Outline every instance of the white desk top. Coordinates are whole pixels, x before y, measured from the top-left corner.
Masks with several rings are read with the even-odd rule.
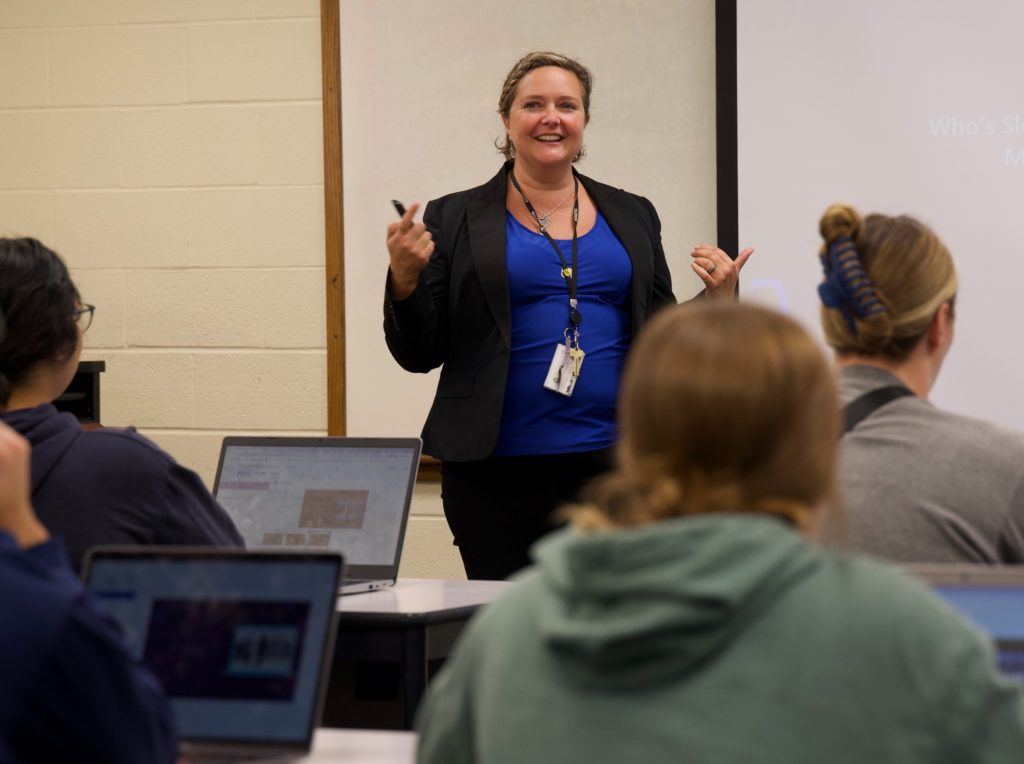
[[[417,736],[415,732],[394,731],[348,730],[320,728],[315,733],[312,754],[297,760],[300,764],[414,764]]]
[[[372,592],[340,596],[336,605],[341,612],[399,615],[423,614],[483,605],[492,601],[511,584],[505,581],[480,581],[433,579],[404,579],[400,578],[393,587]]]

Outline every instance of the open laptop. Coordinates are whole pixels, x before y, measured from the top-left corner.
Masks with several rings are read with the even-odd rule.
[[[226,437],[223,441],[213,493],[235,523],[249,549],[318,549],[342,552],[347,563],[341,592],[345,594],[379,589],[393,584],[396,580],[422,445],[419,438],[275,437]]]
[[[996,647],[999,666],[1003,673],[1024,680],[1024,566],[1001,566],[958,564],[913,564],[904,566],[904,569],[928,582],[938,594],[980,628],[992,637]]]
[[[163,686],[176,716],[182,752],[192,762],[208,759],[289,760],[308,754],[320,719],[336,631],[337,589],[342,573],[342,557],[335,553],[296,553],[172,547],[94,547],[87,555],[83,575],[87,587],[123,629],[131,652],[146,664]]]

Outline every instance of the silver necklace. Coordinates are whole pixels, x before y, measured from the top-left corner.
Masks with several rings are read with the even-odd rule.
[[[538,224],[541,230],[548,228],[550,221],[550,217],[561,208],[572,194],[572,188],[555,208],[551,209],[547,214],[538,216]]]

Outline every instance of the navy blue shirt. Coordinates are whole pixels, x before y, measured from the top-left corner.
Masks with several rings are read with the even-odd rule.
[[[51,404],[1,413],[1,419],[31,442],[31,499],[40,520],[52,534],[63,538],[74,570],[80,569],[85,550],[95,544],[155,544],[243,546],[243,540],[229,517],[212,496],[196,473],[176,463],[169,455],[133,429],[106,428],[86,432],[71,414],[58,412]]]
[[[561,262],[546,238],[522,225],[510,214],[506,214],[507,262],[512,324],[510,365],[496,455],[525,455],[591,451],[608,447],[616,441],[616,407],[620,378],[631,338],[629,305],[632,267],[628,254],[599,211],[594,227],[578,239],[578,308],[581,315],[580,346],[587,353],[571,398],[543,388],[556,346],[564,342],[563,332],[569,325],[568,286],[561,274]],[[571,261],[571,240],[556,240],[568,265]]]
[[[115,623],[102,613],[71,572],[63,548],[56,539],[21,550],[10,535],[0,532],[0,762],[73,762],[104,764],[166,763],[175,761],[178,749],[172,713],[155,678],[128,654]]]

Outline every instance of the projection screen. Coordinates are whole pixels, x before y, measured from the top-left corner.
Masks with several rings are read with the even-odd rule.
[[[1024,359],[1017,336],[1024,270],[1021,242],[1024,199],[1024,91],[1020,84],[1020,33],[1024,26],[1024,3],[1007,0],[913,2],[909,0],[830,0],[824,3],[776,0],[737,0],[738,244],[758,248],[743,275],[744,296],[788,310],[820,336],[816,287],[820,280],[818,220],[829,202],[850,202],[863,212],[908,213],[931,225],[951,249],[960,277],[954,345],[931,397],[937,405],[1024,431]]]

